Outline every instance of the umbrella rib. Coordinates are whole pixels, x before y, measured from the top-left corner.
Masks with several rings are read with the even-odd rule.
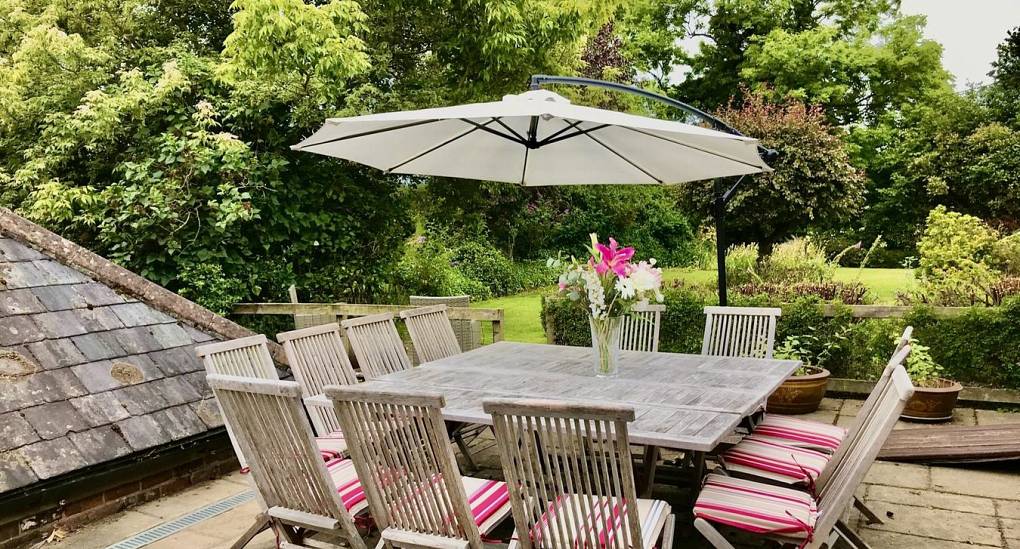
[[[497,117],[499,118],[495,118],[496,122],[501,126],[511,133],[518,139],[523,143],[526,139],[513,129],[503,122],[501,117]]]
[[[656,177],[651,173],[619,152],[604,143],[587,132],[584,135],[629,164],[633,167],[652,179],[661,184],[663,184],[662,180]]]
[[[574,133],[553,138],[553,135],[547,138],[538,144],[540,147],[582,135],[585,135],[592,132],[603,129],[610,126],[609,124],[602,124],[600,125],[585,129],[581,129]],[[577,121],[578,125],[584,121]],[[556,133],[561,133],[565,130]]]
[[[481,124],[472,120],[464,118],[460,118],[461,121],[470,124],[476,128],[500,137],[522,145],[528,145],[525,140],[510,136],[487,127],[487,125],[494,121],[499,121],[499,118],[494,117],[484,124]]]
[[[522,171],[520,183],[522,186],[525,185],[525,181],[528,163],[530,148],[525,146],[524,151],[524,158]]]
[[[442,121],[444,119],[432,119],[417,121],[405,124],[401,124],[384,128],[357,133],[306,145],[299,146],[299,150],[345,140],[398,130]]]
[[[480,129],[485,129],[485,126],[498,119],[494,118],[484,124],[473,127],[432,147],[420,152],[401,162],[385,170],[384,173],[388,173],[435,151]]]
[[[710,150],[687,143],[655,134],[627,126],[618,126],[644,135],[656,138],[678,145],[735,162],[756,168],[761,169],[761,166],[753,164],[732,156]]]
[[[582,120],[578,120],[571,122],[567,119],[563,119],[568,121],[568,125],[555,132],[548,136],[538,143],[539,146],[545,145],[552,139],[569,130],[574,129],[584,121]]]

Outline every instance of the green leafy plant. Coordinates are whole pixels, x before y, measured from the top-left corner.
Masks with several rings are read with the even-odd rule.
[[[906,370],[914,383],[922,387],[937,387],[943,378],[944,368],[936,362],[931,355],[930,351],[930,347],[921,345],[916,338],[911,337],[909,343],[911,350],[906,362]],[[899,341],[900,335],[894,335],[893,339],[894,343]]]

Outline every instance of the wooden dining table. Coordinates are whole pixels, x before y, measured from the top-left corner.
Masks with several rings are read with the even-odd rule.
[[[738,426],[742,419],[757,411],[772,392],[802,364],[797,360],[789,360],[710,356],[661,352],[621,351],[618,376],[606,378],[595,377],[592,348],[502,341],[368,381],[368,386],[396,390],[434,391],[445,396],[444,420],[491,425],[491,418],[482,409],[482,401],[492,398],[545,399],[590,403],[594,402],[632,406],[637,416],[628,429],[631,442],[653,448],[665,448],[693,452],[695,467],[703,466],[704,452],[712,451]]]

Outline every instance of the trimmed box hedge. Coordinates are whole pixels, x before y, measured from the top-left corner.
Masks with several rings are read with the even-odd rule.
[[[967,385],[1020,389],[1020,300],[1011,300],[998,307],[974,307],[957,316],[937,317],[929,306],[915,306],[903,318],[869,319],[853,319],[849,307],[837,305],[835,313],[828,317],[823,314],[824,301],[807,296],[792,303],[770,303],[766,296],[733,296],[734,306],[779,306],[784,310],[777,329],[777,344],[790,335],[814,334],[823,343],[832,342],[828,359],[823,365],[837,377],[873,379],[880,373],[894,346],[893,340],[907,324],[914,326],[914,335],[921,343],[930,346],[933,358],[945,368],[945,376]],[[699,289],[681,287],[667,289],[660,338],[660,351],[700,353],[704,324],[703,306],[717,304],[715,296]],[[547,339],[556,344],[583,346],[591,345],[585,309],[578,303],[557,297],[544,297],[542,301],[542,317]]]

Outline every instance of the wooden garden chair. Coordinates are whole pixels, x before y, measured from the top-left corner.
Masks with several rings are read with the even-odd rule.
[[[266,506],[266,514],[277,533],[292,547],[305,547],[302,543],[308,530],[343,539],[351,548],[362,549],[366,547],[356,527],[354,517],[368,506],[353,463],[348,459],[336,459],[326,462],[321,459],[312,430],[301,402],[302,390],[297,382],[234,377],[215,374],[208,376],[208,382],[221,406],[225,417],[234,428],[236,440],[249,460],[252,477]]]
[[[863,480],[896,422],[907,401],[913,393],[913,387],[904,368],[898,367],[893,370],[887,390],[877,399],[872,413],[861,421],[860,435],[847,440],[846,449],[834,459],[831,471],[815,496],[805,492],[716,473],[708,475],[694,508],[695,526],[716,549],[733,549],[733,545],[726,539],[716,525],[761,535],[783,544],[797,545],[806,549],[833,548],[840,537],[852,547],[863,549],[869,547],[840,518],[850,504],[857,488]]]
[[[344,320],[341,325],[346,331],[353,352],[366,379],[371,379],[411,368],[412,364],[394,323],[394,316],[391,312]],[[466,461],[469,469],[473,471],[477,469],[471,457],[465,435],[479,431],[479,427],[461,423],[451,423],[450,432]],[[445,306],[426,307],[415,310],[441,308],[445,317]]]
[[[399,315],[404,321],[416,353],[422,363],[430,362],[458,354],[462,352],[449,319],[446,305],[433,305],[435,306],[419,307],[400,311]]]
[[[657,352],[658,348],[661,319],[662,314],[665,310],[665,305],[659,304],[650,304],[643,302],[634,306],[631,313],[622,319],[620,342],[622,350]]]
[[[314,430],[319,437],[331,437],[342,441],[344,437],[331,405],[323,396],[325,385],[347,385],[356,384],[358,380],[349,359],[341,337],[339,324],[334,322],[277,334],[277,339],[282,345],[296,381],[301,385],[304,395],[304,403],[311,419]]]
[[[461,476],[454,457],[441,411],[446,402],[441,394],[376,390],[361,386],[330,386],[326,391],[351,445],[351,455],[368,498],[372,516],[380,530],[382,541],[389,547],[453,549],[458,548],[482,549],[482,538],[510,514],[509,493],[505,482]]]
[[[669,505],[663,501],[637,498],[628,440],[628,422],[635,420],[634,410],[628,407],[532,400],[500,400],[483,401],[483,409],[492,416],[503,469],[509,488],[516,531],[509,547],[572,549],[576,547],[626,549],[651,549],[661,537],[661,548],[671,549],[675,518]]]
[[[713,356],[772,358],[773,354],[777,321],[781,314],[781,308],[733,307],[709,306],[704,308],[706,321],[701,354]]]
[[[394,323],[394,315],[389,312],[344,320],[340,324],[346,332],[351,347],[362,373],[366,379],[370,379],[409,369],[413,366]]]

